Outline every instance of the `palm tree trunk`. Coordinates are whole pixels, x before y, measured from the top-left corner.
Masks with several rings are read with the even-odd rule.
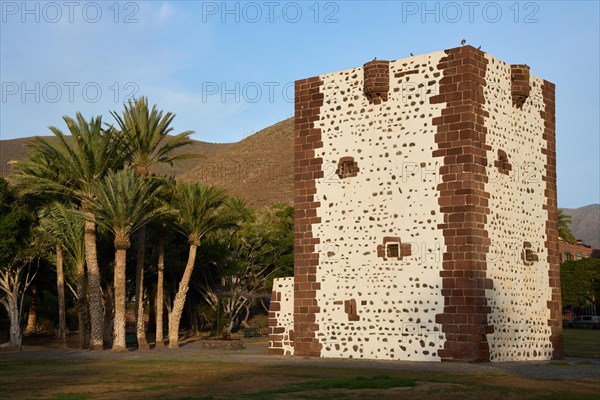
[[[158,273],[157,283],[156,300],[156,347],[160,348],[164,347],[163,324],[163,306],[164,296],[163,292],[164,276],[164,238],[161,237],[158,244],[159,248],[158,261],[157,265]]]
[[[84,211],[86,215],[84,234],[84,239],[88,278],[88,293],[91,328],[90,348],[94,351],[99,351],[103,350],[103,310],[100,280],[100,275],[97,257],[96,242],[96,231],[95,216],[93,212],[89,211],[85,205],[83,205]]]
[[[155,299],[156,291],[154,288],[146,287],[146,291],[147,299],[146,303],[148,306],[148,320],[146,324],[146,332],[156,331],[156,306]]]
[[[36,286],[32,285],[30,291],[30,297],[29,310],[28,314],[27,323],[24,333],[25,335],[29,335],[34,334],[37,330],[37,299],[38,299]]]
[[[87,321],[85,283],[85,276],[84,263],[78,263],[76,267],[77,281],[77,297],[78,319],[78,330],[79,346],[81,350],[87,347],[86,339],[87,333]]]
[[[104,345],[112,345],[112,339],[111,333],[114,326],[114,291],[112,286],[107,284],[103,291],[104,309],[104,315],[103,319],[104,327],[103,329],[104,333]]]
[[[169,315],[169,326],[168,330],[169,340],[169,348],[178,348],[179,325],[185,303],[187,291],[189,287],[189,283],[195,262],[197,248],[197,244],[190,244],[189,254],[187,264],[182,278],[179,285],[179,288],[173,303],[173,307]]]
[[[144,286],[143,282],[144,276],[145,246],[146,236],[145,234],[146,230],[144,225],[139,230],[137,236],[136,285],[136,294],[137,316],[136,326],[137,334],[138,350],[142,351],[146,351],[150,349],[146,339],[144,319],[144,302],[143,300]]]
[[[115,256],[114,283],[114,307],[115,311],[114,320],[114,335],[112,351],[127,352],[125,339],[126,331],[126,318],[125,314],[126,292],[125,271],[126,265],[126,249],[117,248]]]
[[[64,275],[63,264],[63,250],[58,244],[56,247],[56,257],[57,279],[57,288],[59,315],[58,337],[59,341],[59,345],[62,347],[66,347],[66,330],[65,307]]]

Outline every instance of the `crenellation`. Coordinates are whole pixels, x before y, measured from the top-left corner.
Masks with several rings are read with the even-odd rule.
[[[530,70],[529,66],[517,64],[518,65],[511,65],[511,85],[512,105],[518,108],[522,108],[524,103],[526,102],[531,92],[530,77]]]

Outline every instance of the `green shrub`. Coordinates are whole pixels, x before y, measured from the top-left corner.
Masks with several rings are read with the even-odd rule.
[[[262,314],[256,314],[249,319],[248,322],[249,326],[254,328],[263,329],[268,328],[268,324],[269,320],[268,315]]]
[[[591,300],[600,298],[600,259],[592,258],[586,258],[584,259],[564,262],[560,266],[562,300],[563,306],[585,307],[589,305]]]

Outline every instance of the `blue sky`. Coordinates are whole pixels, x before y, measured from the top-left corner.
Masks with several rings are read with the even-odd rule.
[[[110,122],[109,110],[122,110],[122,103],[132,95],[146,95],[162,109],[176,112],[175,131],[195,130],[195,139],[211,142],[233,142],[293,115],[293,80],[359,66],[375,57],[392,60],[459,46],[461,39],[509,63],[527,63],[533,74],[557,84],[557,134],[559,207],[572,208],[600,202],[599,79],[600,73],[599,2],[492,2],[334,1],[326,2],[262,1],[252,2],[172,1],[43,2],[1,1],[0,59],[2,90],[0,109],[0,139],[49,134],[49,124],[65,129],[61,116],[81,111],[86,117],[101,114]]]

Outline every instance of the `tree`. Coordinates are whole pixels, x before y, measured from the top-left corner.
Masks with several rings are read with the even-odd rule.
[[[103,350],[103,309],[96,244],[96,229],[95,216],[88,201],[93,197],[92,187],[98,180],[103,178],[110,170],[122,168],[124,155],[121,136],[112,128],[102,129],[102,117],[91,118],[89,122],[78,112],[75,118],[63,117],[71,135],[70,139],[54,126],[49,128],[55,136],[54,140],[37,136],[28,143],[30,149],[29,160],[16,162],[17,176],[23,188],[23,192],[38,195],[56,195],[68,201],[78,201],[86,217],[84,224],[84,240],[87,270],[89,307],[91,324],[91,334],[90,345],[92,350]]]
[[[163,322],[164,286],[164,238],[160,236],[158,244],[157,278],[156,303],[156,333],[155,342],[157,348],[164,348]]]
[[[571,216],[565,213],[563,209],[558,209],[558,234],[559,238],[568,243],[572,243],[572,244],[576,243],[576,239],[573,234],[570,227],[571,223]]]
[[[267,288],[270,290],[272,286],[272,278],[293,276],[294,272],[294,207],[283,203],[275,203],[270,207],[270,212],[274,213],[274,228],[275,232],[273,236],[275,240],[275,247],[278,253],[271,253],[279,256],[273,258],[273,268],[270,272],[270,278]]]
[[[21,319],[24,295],[36,274],[29,269],[34,257],[31,248],[33,218],[24,208],[16,194],[4,178],[0,178],[0,302],[7,311],[10,321],[10,327],[9,346],[20,351],[22,343]]]
[[[115,307],[113,351],[126,351],[125,338],[126,268],[126,251],[131,245],[130,237],[138,229],[150,221],[166,212],[166,208],[155,208],[155,199],[160,188],[156,183],[137,176],[129,169],[116,172],[109,172],[105,179],[95,185],[92,196],[88,199],[90,208],[94,214],[98,225],[110,231],[114,236],[115,255],[114,286]]]
[[[75,297],[77,298],[79,342],[79,347],[83,349],[86,344],[86,330],[85,273],[84,218],[80,216],[80,211],[73,206],[58,202],[54,202],[43,208],[39,214],[40,229],[56,244],[57,281],[59,304],[59,339],[64,340],[60,335],[64,329],[64,288],[60,289],[64,274],[60,272],[62,268],[62,259],[70,263],[74,264],[76,273],[76,288]],[[61,256],[64,252],[66,257]]]
[[[145,96],[135,100],[130,100],[120,115],[116,111],[111,112],[123,134],[125,135],[130,162],[137,176],[142,177],[149,176],[151,166],[161,163],[167,163],[172,165],[175,160],[196,157],[196,155],[184,154],[173,155],[173,151],[192,142],[189,137],[194,131],[187,131],[180,133],[169,139],[168,134],[174,129],[170,126],[176,114],[169,112],[165,114],[154,105],[149,109],[148,100]],[[136,278],[137,332],[138,348],[142,350],[149,349],[145,334],[144,322],[143,293],[143,287],[146,235],[145,227],[141,226],[137,235]]]
[[[134,101],[130,100],[120,116],[116,111],[111,112],[123,134],[127,139],[126,143],[128,158],[137,176],[149,176],[151,167],[160,163],[167,163],[171,165],[177,160],[200,157],[199,155],[187,154],[172,154],[177,148],[193,143],[189,136],[195,131],[185,131],[169,138],[169,133],[174,129],[170,126],[176,115],[168,111],[165,115],[154,104],[150,110],[147,97],[142,97]]]
[[[171,203],[177,221],[178,229],[187,237],[189,245],[189,255],[183,275],[180,281],[178,290],[169,313],[169,326],[168,330],[169,342],[169,348],[178,348],[179,325],[195,263],[197,249],[205,235],[217,230],[235,226],[238,218],[237,214],[230,212],[226,204],[226,197],[223,190],[195,183],[185,183],[177,185]]]
[[[36,333],[38,329],[37,309],[38,297],[38,293],[36,285],[32,282],[28,289],[29,299],[29,308],[27,314],[27,320],[24,331],[24,336],[32,335]]]
[[[282,204],[275,204],[270,207],[261,211],[242,213],[244,221],[228,243],[233,255],[227,262],[228,266],[224,277],[226,284],[221,290],[225,304],[225,309],[230,318],[230,328],[240,312],[245,309],[242,325],[246,326],[250,314],[250,310],[257,300],[263,301],[272,285],[272,276],[289,276],[290,270],[293,275],[293,259],[288,256],[293,255],[293,208]],[[235,307],[228,304],[232,303],[239,304]],[[287,265],[291,260],[292,268]]]
[[[597,302],[600,297],[600,259],[592,258],[584,258],[584,259],[568,261],[562,263],[560,268],[561,288],[562,302],[564,306],[585,307],[591,305],[597,305]]]
[[[241,324],[247,328],[247,322],[250,312],[250,308],[255,302],[258,297],[263,297],[267,294],[264,291],[267,279],[265,273],[267,267],[262,267],[249,263],[243,263],[238,266],[244,268],[238,270],[233,273],[222,276],[219,284],[208,284],[200,285],[202,295],[209,306],[217,312],[217,318],[222,317],[219,315],[221,310],[225,313],[228,321],[226,326],[223,332],[224,336],[229,336],[236,323],[241,317],[241,312],[246,311]]]
[[[193,279],[192,284],[200,292],[208,306],[217,314],[224,312],[229,321],[225,334],[229,333],[238,323],[246,327],[253,308],[259,302],[266,309],[264,301],[270,291],[273,277],[293,275],[293,208],[284,204],[274,204],[269,208],[257,211],[245,207],[244,203],[235,199],[229,199],[227,203],[232,211],[237,213],[243,221],[236,230],[223,230],[212,234],[203,242],[203,262],[217,265],[216,270],[203,271],[203,279]],[[220,321],[221,314],[216,320]]]
[[[33,280],[36,273],[30,270],[30,266],[33,260],[33,256],[22,258],[16,257],[11,261],[5,264],[0,267],[0,302],[5,308],[9,316],[10,324],[9,345],[11,349],[21,350],[22,345],[21,317],[22,313],[23,301],[25,292]]]

